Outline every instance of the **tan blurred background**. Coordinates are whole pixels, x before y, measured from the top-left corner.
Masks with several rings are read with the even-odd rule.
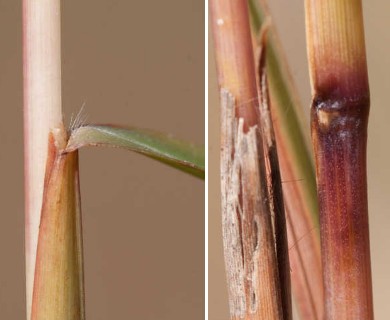
[[[390,128],[389,124],[390,112],[388,97],[390,90],[390,21],[389,16],[390,2],[381,0],[363,1],[368,61],[371,91],[371,110],[369,126],[368,168],[371,245],[373,280],[376,319],[390,319],[390,306],[389,302],[390,292],[390,255],[389,244],[390,210],[389,206],[390,192]],[[209,204],[209,320],[228,320],[228,309],[222,250],[219,196],[219,111],[218,92],[215,74],[215,66],[211,40],[209,43],[210,49],[209,56]],[[273,16],[273,22],[277,27],[304,105],[309,112],[310,94],[305,46],[304,13],[304,0],[268,0]]]
[[[80,151],[82,199],[84,229],[87,318],[96,320],[119,319],[202,319],[204,312],[204,182],[143,157],[121,150],[91,148]],[[204,2],[192,0],[176,0],[159,2],[106,0],[63,1],[62,19],[63,69],[63,101],[66,119],[78,111],[84,102],[89,121],[133,125],[169,132],[177,136],[200,144],[204,143]],[[0,197],[2,206],[0,217],[0,319],[15,320],[25,319],[24,252],[22,78],[22,1],[0,0],[0,102],[1,106],[0,129]]]

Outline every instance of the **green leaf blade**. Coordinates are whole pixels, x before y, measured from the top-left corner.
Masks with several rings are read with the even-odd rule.
[[[71,133],[65,152],[70,152],[85,146],[103,146],[123,148],[129,150],[142,154],[200,178],[204,179],[205,169],[204,148],[175,138],[170,135],[149,130],[130,127],[123,127],[104,125],[88,125],[74,129]]]

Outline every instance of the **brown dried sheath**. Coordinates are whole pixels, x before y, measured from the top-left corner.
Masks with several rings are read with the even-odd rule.
[[[78,155],[77,151],[65,154],[61,153],[61,149],[65,146],[61,141],[64,133],[60,133],[60,139],[54,138],[53,134],[49,134],[49,148],[45,180],[44,195],[39,233],[31,315],[32,320],[47,320],[51,319],[68,320],[80,320],[85,319],[84,308],[84,298],[83,275],[81,217],[78,172]]]
[[[222,145],[221,156],[221,177],[222,209],[225,261],[229,294],[231,319],[282,319],[279,283],[276,255],[270,214],[265,203],[267,195],[261,133],[259,125],[258,110],[258,97],[254,59],[247,4],[246,0],[212,0],[210,4],[211,14],[211,24],[213,31],[222,109],[221,138]]]
[[[302,130],[302,125],[298,117],[303,114],[296,93],[276,30],[265,22],[264,18],[270,14],[265,1],[256,2],[250,0],[251,12],[256,20],[258,18],[257,9],[261,16],[260,23],[257,27],[259,32],[267,30],[267,76],[269,80],[269,89],[273,122],[278,149],[279,164],[283,183],[283,191],[285,208],[287,213],[290,269],[291,273],[291,282],[294,298],[299,314],[302,319],[318,320],[323,318],[323,287],[319,231],[316,230],[319,223],[317,215],[318,207],[315,183],[314,166],[312,166]]]
[[[283,314],[283,319],[287,320],[292,319],[291,284],[288,243],[287,234],[286,216],[283,195],[277,148],[271,113],[266,68],[266,30],[261,35],[258,69],[260,120],[263,136],[264,154],[267,177],[268,199],[269,209],[274,222],[274,228],[279,280]]]
[[[221,90],[222,118],[221,174],[222,202],[222,215],[224,250],[229,296],[230,312],[232,319],[283,319],[279,283],[278,272],[271,216],[266,198],[266,186],[264,174],[264,165],[260,165],[262,155],[262,143],[258,126],[251,127],[248,132],[244,132],[243,119],[237,119],[234,114],[235,104],[233,96],[225,90]]]

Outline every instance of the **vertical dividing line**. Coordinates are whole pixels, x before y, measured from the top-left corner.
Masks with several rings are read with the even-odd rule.
[[[208,27],[209,17],[208,4],[206,0],[204,4],[205,8],[204,33],[205,43],[204,59],[205,63],[204,75],[205,75],[204,95],[205,99],[204,103],[205,107],[204,111],[205,119],[205,187],[205,213],[204,220],[205,228],[204,226],[205,240],[204,246],[205,250],[205,266],[204,264],[205,272],[205,285],[204,283],[205,293],[204,297],[205,301],[205,310],[204,319],[208,319],[209,305],[209,289],[208,291],[209,283],[209,271],[208,267],[209,259],[209,238],[208,234],[209,230],[209,222],[208,218],[209,214],[209,142],[209,132],[208,127],[209,123],[208,119],[208,109],[209,105],[208,101],[209,97],[208,82],[208,71],[209,67],[208,54],[209,47],[208,46],[209,36],[208,38],[209,31]]]

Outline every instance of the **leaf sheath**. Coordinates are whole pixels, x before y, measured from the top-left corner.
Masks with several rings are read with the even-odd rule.
[[[278,155],[283,187],[284,202],[287,215],[287,226],[289,246],[289,255],[291,270],[291,284],[295,302],[300,316],[304,319],[319,320],[323,318],[323,288],[320,243],[318,228],[318,208],[314,167],[308,144],[309,140],[305,133],[306,125],[302,106],[297,95],[297,91],[282,49],[275,26],[271,24],[267,28],[267,44],[266,63],[271,105],[272,118],[278,149]],[[265,0],[249,0],[251,19],[254,33],[258,35],[263,28],[266,19],[270,14]]]
[[[229,92],[222,90],[221,95],[222,114],[221,175],[222,210],[222,219],[224,251],[228,288],[231,319],[272,319],[276,320],[283,319],[277,262],[271,216],[266,198],[267,194],[265,172],[265,167],[260,160],[263,156],[262,142],[258,126],[252,127],[245,133],[243,127],[243,119],[236,119],[234,115],[235,105],[233,96]]]
[[[210,2],[211,18],[221,98],[221,179],[222,211],[224,250],[229,296],[231,319],[283,319],[276,252],[270,211],[267,203],[267,188],[264,158],[262,131],[259,118],[259,96],[247,4],[246,0],[214,0]]]
[[[271,114],[266,67],[266,33],[263,33],[261,40],[259,57],[258,70],[259,93],[260,121],[263,134],[263,138],[265,167],[267,176],[268,201],[270,213],[273,218],[279,280],[281,296],[283,315],[283,320],[292,320],[292,314],[291,283],[287,231],[286,215],[278,156],[277,148]]]
[[[37,257],[35,269],[31,318],[33,320],[81,320],[85,319],[84,308],[84,301],[82,243],[82,234],[78,171],[78,151],[65,154],[61,152],[52,135],[50,135],[48,159],[45,182],[43,203],[38,240]]]

